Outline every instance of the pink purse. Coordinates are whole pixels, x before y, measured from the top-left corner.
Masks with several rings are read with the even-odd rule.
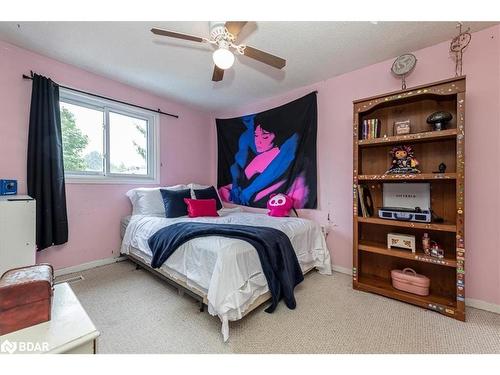
[[[423,296],[429,295],[430,279],[423,275],[418,274],[412,268],[406,268],[402,270],[392,270],[391,272],[392,284],[394,288],[411,293]]]

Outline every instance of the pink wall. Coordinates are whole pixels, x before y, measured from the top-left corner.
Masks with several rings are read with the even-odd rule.
[[[207,114],[117,82],[0,41],[0,102],[2,117],[0,124],[0,177],[5,178],[14,178],[19,180],[19,193],[26,193],[26,155],[31,88],[30,82],[22,79],[22,74],[29,74],[30,70],[48,76],[60,84],[153,108],[160,108],[164,111],[180,115],[178,119],[160,115],[160,150],[162,167],[160,173],[162,185],[195,182],[206,183],[211,180],[215,170],[214,165],[207,165],[205,155],[213,156],[214,149],[206,140],[211,135],[210,118]],[[82,184],[66,183],[69,224],[69,243],[48,249],[38,253],[37,260],[41,262],[50,262],[57,268],[62,268],[118,255],[120,244],[119,228],[120,218],[130,213],[130,204],[124,193],[135,186],[115,184]]]
[[[59,83],[123,100],[179,114],[179,119],[161,116],[161,181],[163,185],[193,181],[214,182],[215,168],[215,129],[207,125],[216,117],[233,117],[278,106],[314,90],[318,90],[318,176],[319,210],[304,210],[301,214],[326,224],[327,213],[331,215],[332,226],[328,241],[334,265],[350,269],[352,248],[352,205],[351,196],[352,174],[352,100],[399,89],[399,82],[390,75],[389,71],[392,60],[383,62],[292,91],[284,95],[211,116],[188,107],[8,44],[0,41],[0,99],[2,114],[0,126],[0,176],[19,179],[21,193],[26,191],[25,182],[27,133],[31,84],[21,79],[21,75],[32,70],[51,77]],[[467,297],[500,305],[500,232],[498,226],[500,179],[483,179],[490,173],[498,173],[500,166],[499,150],[500,146],[500,25],[474,34],[464,58],[464,72],[467,76],[466,143],[466,201]],[[130,206],[124,194],[132,185],[107,185],[67,184],[68,211],[70,224],[70,241],[66,245],[52,248],[40,253],[37,260],[51,262],[57,269],[117,255],[119,247],[119,219],[130,211]],[[407,80],[409,87],[451,77],[454,73],[454,64],[448,53],[448,42],[414,52],[418,59],[417,67]]]
[[[464,55],[464,72],[467,76],[466,140],[466,234],[467,266],[466,285],[468,297],[500,305],[500,235],[498,215],[500,208],[500,178],[484,178],[492,173],[498,174],[500,170],[499,146],[500,142],[499,126],[500,122],[500,25],[474,34],[470,45]],[[318,179],[319,209],[300,214],[325,223],[329,211],[333,222],[328,240],[334,265],[350,269],[352,265],[352,100],[400,89],[400,82],[390,75],[392,59],[289,92],[284,95],[229,111],[214,114],[214,118],[228,118],[265,110],[287,102],[318,89]],[[418,60],[416,69],[407,79],[408,87],[454,77],[454,62],[448,53],[449,41],[414,52]]]

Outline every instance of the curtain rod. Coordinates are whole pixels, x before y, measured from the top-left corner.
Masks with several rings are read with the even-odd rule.
[[[155,110],[150,108],[138,105],[132,104],[122,101],[103,96],[96,94],[84,91],[61,85],[58,84],[59,87],[80,93],[88,95],[107,100],[123,104],[142,109],[161,114],[176,118],[180,117],[177,115],[164,112],[159,109]],[[24,74],[22,75],[23,79],[26,79],[33,80],[33,73],[31,70],[31,76],[26,75]]]

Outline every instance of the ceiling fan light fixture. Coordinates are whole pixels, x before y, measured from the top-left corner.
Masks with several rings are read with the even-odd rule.
[[[229,68],[233,65],[235,58],[233,53],[226,48],[222,47],[213,52],[213,60],[215,64],[219,68],[224,70]]]
[[[218,82],[222,80],[224,75],[224,70],[228,69],[234,64],[236,52],[249,58],[280,70],[286,66],[286,60],[282,58],[244,44],[236,44],[241,30],[249,22],[245,21],[218,21],[216,22],[210,22],[210,37],[206,38],[153,27],[150,31],[155,35],[184,40],[191,42],[206,43],[218,49],[213,52],[213,59],[215,66],[213,70],[212,79],[213,82]]]

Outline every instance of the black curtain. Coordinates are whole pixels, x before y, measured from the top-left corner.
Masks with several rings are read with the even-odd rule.
[[[33,79],[29,126],[27,165],[27,186],[28,194],[36,200],[36,240],[38,252],[53,245],[58,245],[68,242],[68,230],[63,161],[63,151],[59,99],[59,86],[46,77],[34,74]]]

